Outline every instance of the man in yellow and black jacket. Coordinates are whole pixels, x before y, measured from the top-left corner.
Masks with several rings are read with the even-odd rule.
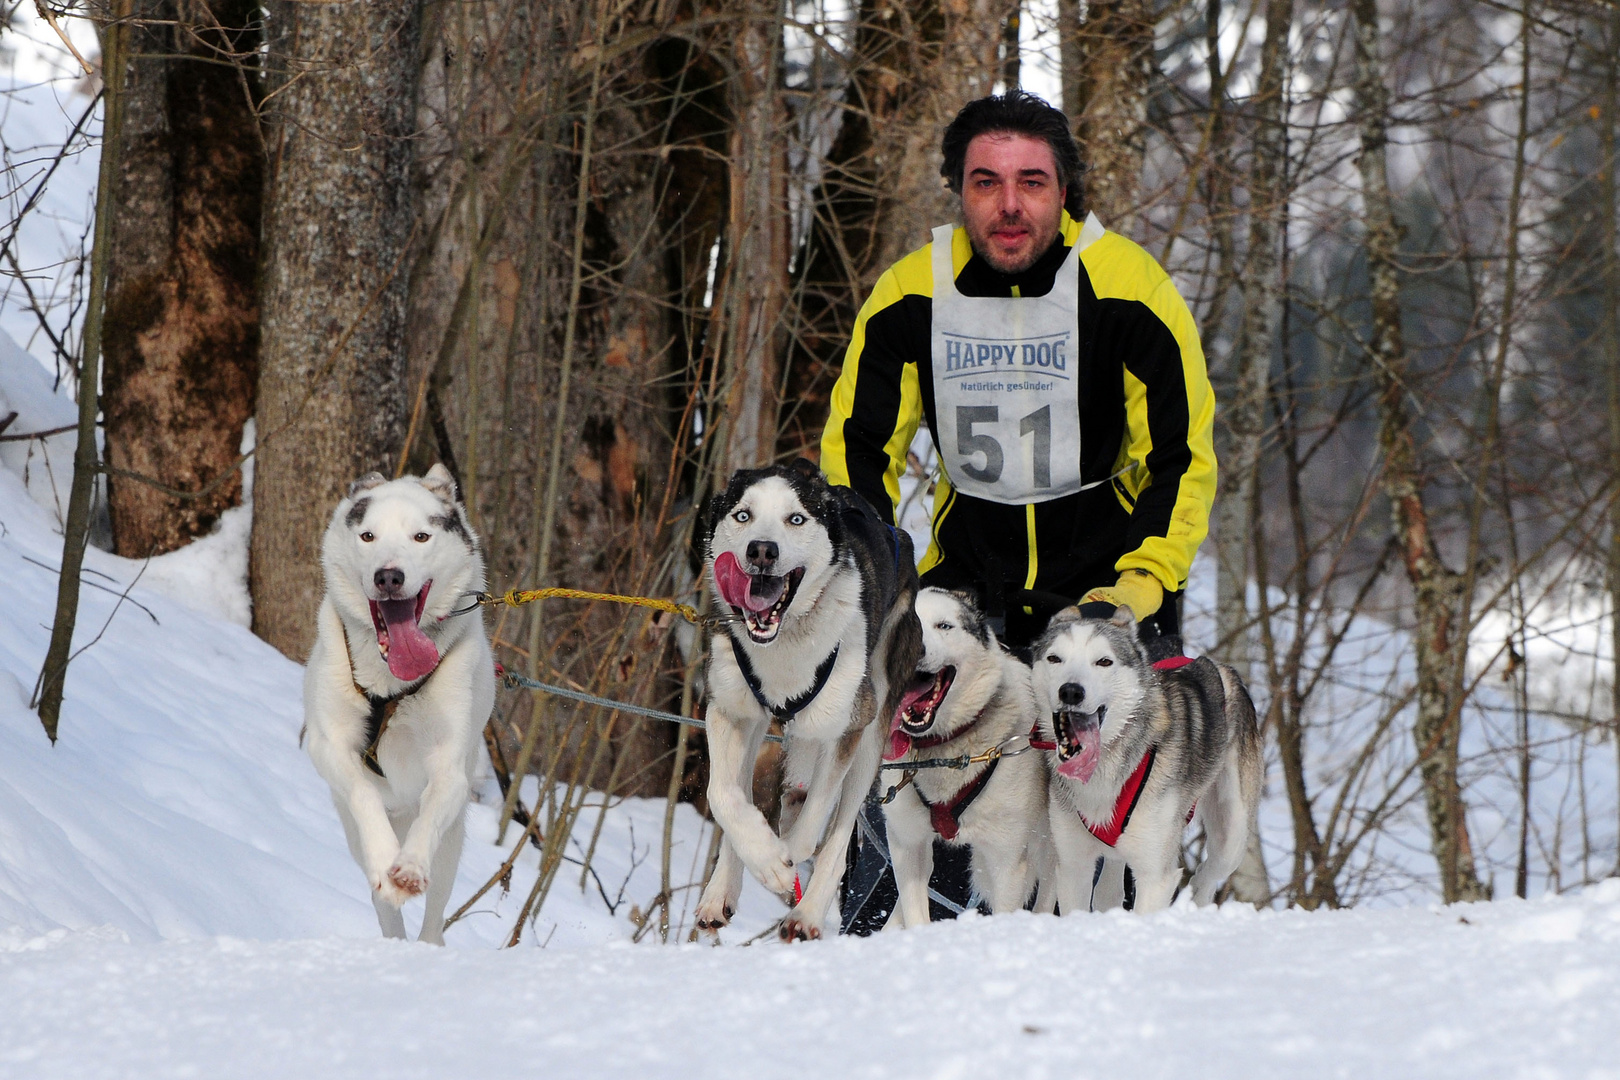
[[[925,418],[943,466],[935,493],[931,543],[920,566],[923,584],[975,591],[999,636],[1014,649],[1029,645],[1057,609],[1080,600],[1085,613],[1106,617],[1120,604],[1131,607],[1153,658],[1179,652],[1179,601],[1195,551],[1205,535],[1217,477],[1212,441],[1213,398],[1194,321],[1170,279],[1149,254],[1082,211],[1079,153],[1063,114],[1032,95],[1016,92],[968,103],[944,133],[942,176],[961,198],[962,228],[936,228],[931,242],[885,271],[858,316],[821,444],[821,467],[832,482],[853,487],[893,523],[908,448]],[[869,933],[883,925],[896,900],[881,844],[852,844],[842,906],[844,932]],[[933,917],[971,905],[967,851],[935,843]],[[859,837],[883,835],[882,815],[867,805]]]
[[[1205,535],[1217,477],[1212,441],[1213,399],[1194,320],[1167,274],[1143,248],[1080,214],[1079,155],[1063,114],[1032,95],[1014,92],[969,103],[946,131],[943,174],[962,199],[964,227],[936,230],[933,242],[896,262],[879,279],[857,320],[821,444],[821,466],[833,483],[850,485],[892,521],[909,445],[925,418],[944,466],[935,492],[931,542],[920,567],[923,584],[977,591],[1010,646],[1028,645],[1057,606],[1077,602],[1131,606],[1147,637],[1179,634],[1177,606],[1195,551]]]

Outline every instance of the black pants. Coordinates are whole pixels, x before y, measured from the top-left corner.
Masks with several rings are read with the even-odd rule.
[[[897,887],[887,854],[887,843],[882,809],[877,800],[898,779],[897,770],[882,771],[873,792],[866,801],[849,848],[841,898],[842,932],[864,936],[881,929],[898,901]],[[954,846],[935,839],[930,889],[958,909],[967,909],[971,896],[970,868],[971,848]],[[1056,599],[1047,602],[1044,613],[1037,610],[1039,603],[1023,604],[1019,600],[1040,598],[1012,594],[1006,603],[1004,626],[999,633],[1005,645],[1024,656],[1050,619]],[[1140,622],[1139,632],[1153,661],[1181,653],[1180,623],[1181,593],[1167,593],[1159,612]],[[931,921],[956,917],[954,910],[931,896],[929,903]]]

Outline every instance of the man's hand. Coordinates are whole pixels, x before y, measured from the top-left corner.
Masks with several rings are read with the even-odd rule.
[[[1138,620],[1145,619],[1158,611],[1163,601],[1164,589],[1157,579],[1145,571],[1133,568],[1122,573],[1114,586],[1091,589],[1081,599],[1081,604],[1101,602],[1119,606],[1128,606]]]

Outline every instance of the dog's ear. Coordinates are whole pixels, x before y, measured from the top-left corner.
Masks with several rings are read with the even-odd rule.
[[[453,476],[442,463],[435,463],[419,481],[422,486],[448,504],[454,504],[457,499],[457,486]]]
[[[698,511],[698,530],[692,535],[699,559],[706,557],[706,547],[708,539],[713,536],[717,521],[717,510],[723,495],[717,493],[711,493],[703,499]]]
[[[818,465],[808,459],[800,457],[796,459],[787,466],[790,471],[811,482],[825,484],[825,479]]]
[[[1127,604],[1119,604],[1109,621],[1112,625],[1135,632],[1137,627],[1137,620],[1132,609]]]
[[[1083,617],[1078,605],[1071,605],[1062,609],[1052,616],[1048,624],[1048,630],[1057,629],[1067,625],[1081,621]]]
[[[373,471],[352,482],[348,490],[348,497],[353,498],[366,491],[371,490],[387,482],[386,478],[382,473]]]

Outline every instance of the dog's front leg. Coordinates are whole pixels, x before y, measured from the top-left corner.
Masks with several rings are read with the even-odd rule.
[[[796,865],[812,856],[819,846],[839,795],[843,771],[847,762],[839,761],[834,748],[813,740],[799,739],[795,754],[814,754],[809,780],[804,785],[802,799],[783,835],[790,857]]]
[[[902,926],[909,928],[925,925],[930,921],[927,889],[933,866],[933,834],[927,815],[914,789],[907,788],[897,794],[894,802],[884,808],[890,856],[898,894],[896,908]]]
[[[796,863],[811,856],[822,845],[828,822],[840,797],[844,779],[864,729],[844,732],[836,744],[799,740],[799,753],[813,749],[816,755],[811,771],[804,801],[790,829],[783,834],[791,856]],[[872,716],[878,706],[871,680],[863,680],[858,689],[852,711],[854,717]]]
[[[735,913],[743,881],[743,865],[728,837],[723,835],[713,873],[704,889],[695,914],[697,929],[705,931],[717,931],[728,924]]]
[[[1047,819],[1043,814],[1031,830],[1028,852],[1029,867],[1032,879],[1031,885],[1035,893],[1034,912],[1038,914],[1053,914],[1057,901],[1057,859]]]
[[[428,944],[443,945],[444,914],[454,883],[464,839],[465,806],[456,820],[441,838],[432,855],[429,882],[426,890],[424,916],[417,940]]]
[[[470,795],[463,755],[459,746],[442,744],[433,747],[426,758],[428,781],[421,794],[417,815],[410,825],[395,861],[388,869],[388,882],[401,898],[398,902],[426,891],[431,880],[429,867],[434,864],[437,852],[450,829],[460,823]]]
[[[751,777],[758,750],[770,720],[762,713],[756,719],[736,720],[723,713],[711,702],[707,717],[711,770],[708,793],[712,815],[725,833],[725,838],[742,862],[767,889],[779,896],[791,896],[794,878],[793,865],[786,846],[774,833],[762,813],[756,808],[740,777],[745,774]]]
[[[1025,854],[1008,845],[981,844],[974,848],[972,855],[972,880],[975,888],[989,905],[992,914],[999,914],[1022,909],[1029,898],[1030,872]]]
[[[406,937],[405,925],[399,908],[383,900],[374,886],[369,892],[381,931],[386,938],[402,939]],[[361,838],[359,827],[346,803],[334,797],[334,805],[343,828],[349,850],[357,865],[364,869],[367,865],[364,845]]]
[[[1169,907],[1182,880],[1181,857],[1182,818],[1175,816],[1171,827],[1164,829],[1161,836],[1155,836],[1150,829],[1146,837],[1137,837],[1138,842],[1151,839],[1152,843],[1140,843],[1130,860],[1130,868],[1135,879],[1136,895],[1133,910],[1138,913],[1149,913],[1163,910]]]
[[[309,753],[318,773],[327,781],[335,804],[344,823],[352,853],[364,872],[375,896],[396,907],[409,897],[392,890],[387,874],[397,858],[400,845],[376,782],[365,772],[358,753],[351,747],[338,745],[325,736],[326,725],[310,723],[308,741]]]
[[[1056,899],[1060,913],[1066,916],[1092,911],[1092,891],[1097,857],[1107,851],[1084,827],[1075,813],[1054,796],[1050,803],[1051,840],[1056,860]]]
[[[800,901],[783,921],[778,934],[785,940],[813,938],[821,936],[821,928],[845,870],[846,855],[856,817],[877,775],[885,729],[879,724],[869,724],[857,735],[846,736],[854,745],[841,743],[835,755],[848,763],[842,775],[835,813],[821,848],[816,852],[815,865]]]

